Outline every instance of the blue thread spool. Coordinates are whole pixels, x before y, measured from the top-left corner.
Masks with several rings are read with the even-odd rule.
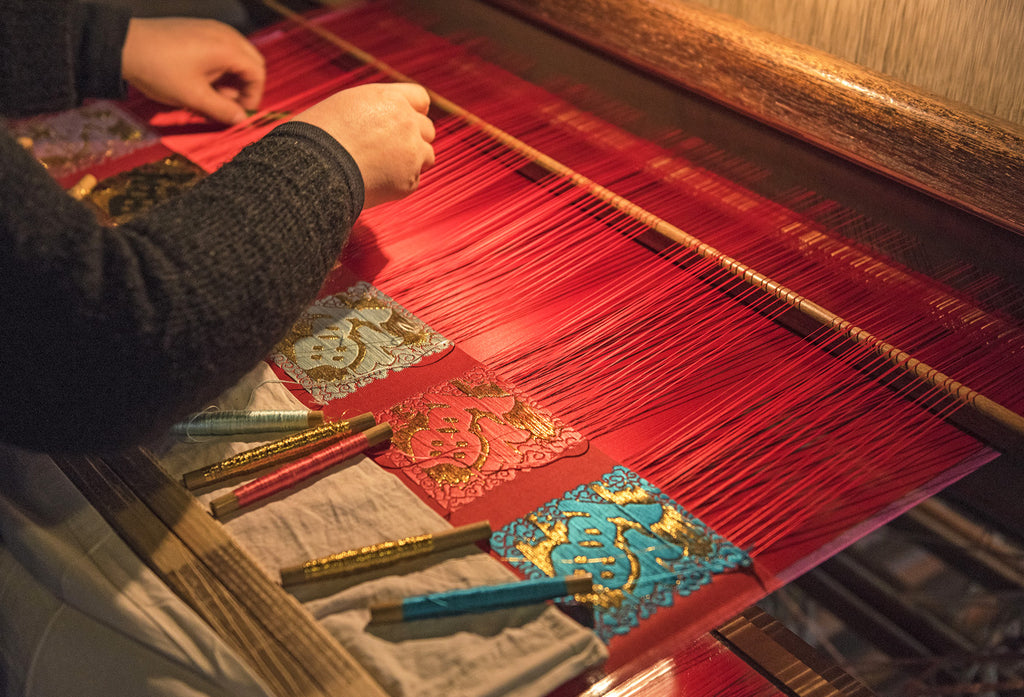
[[[514,583],[454,590],[371,605],[371,622],[379,623],[442,617],[470,613],[475,613],[539,603],[554,598],[592,592],[593,583],[591,574],[580,574],[566,577],[549,577],[525,580]]]

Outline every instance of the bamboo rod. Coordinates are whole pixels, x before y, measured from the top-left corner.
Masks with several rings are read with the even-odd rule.
[[[222,526],[211,518],[179,483],[171,479],[149,454],[139,448],[116,456],[54,456],[55,463],[144,562],[228,644],[277,697],[387,697],[385,692],[347,650],[286,591],[268,578],[248,554],[235,543]]]
[[[851,341],[871,347],[874,353],[891,364],[970,408],[986,422],[980,429],[993,446],[1005,451],[1014,452],[1024,449],[1024,417],[988,398],[964,384],[917,359],[907,352],[854,324],[671,224],[472,113],[441,95],[427,88],[434,106],[465,121],[502,145],[515,151],[552,173],[561,177],[608,205],[701,257],[711,261],[734,277],[773,296],[824,327]],[[261,0],[266,6],[391,79],[400,82],[416,81],[372,55],[274,0]]]

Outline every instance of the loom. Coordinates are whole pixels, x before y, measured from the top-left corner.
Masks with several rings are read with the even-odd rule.
[[[373,410],[406,438],[378,459],[454,526],[489,516],[494,527],[512,526],[546,503],[626,466],[753,560],[751,566],[728,569],[688,596],[677,595],[623,633],[611,633],[609,662],[559,692],[597,694],[657,694],[685,687],[686,694],[855,694],[859,689],[802,655],[768,618],[747,607],[858,537],[990,459],[1021,454],[1024,400],[1014,377],[1021,372],[1024,136],[1019,128],[698,7],[650,1],[574,3],[555,0],[500,0],[495,7],[467,2],[374,4],[286,19],[256,37],[271,70],[263,112],[226,134],[210,134],[186,114],[161,112],[138,99],[128,109],[166,132],[160,143],[91,167],[101,178],[174,152],[207,171],[294,111],[340,88],[368,80],[415,79],[433,92],[439,163],[412,198],[365,212],[322,296],[332,299],[367,281],[449,343],[386,381],[342,395],[315,375],[299,329],[270,361],[282,379],[297,379],[296,398],[330,417]],[[174,562],[156,571],[282,694],[375,694],[373,681],[298,604],[292,603],[148,456],[140,453],[117,458],[61,459],[61,466],[145,559],[157,540],[173,540]],[[456,460],[426,466],[404,453],[421,452],[408,421],[417,393],[445,380],[454,399],[514,395],[521,423],[538,420],[572,434],[550,465],[522,468],[495,481]],[[479,35],[489,31],[528,54],[499,67],[492,43],[449,41],[440,34]],[[393,331],[416,345],[425,330],[404,325]],[[203,609],[209,587],[219,599],[214,609]],[[284,646],[286,658],[264,658]]]

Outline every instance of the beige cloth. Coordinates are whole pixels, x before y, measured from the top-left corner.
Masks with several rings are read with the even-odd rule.
[[[0,488],[0,642],[7,695],[236,695],[263,695],[261,684],[217,637],[143,565],[46,457],[9,449],[0,452],[4,476]],[[367,627],[369,602],[404,595],[507,581],[514,576],[500,562],[474,549],[453,551],[430,561],[409,562],[361,579],[306,585],[295,591],[309,610],[394,697],[447,695],[451,697],[540,696],[607,657],[606,649],[594,634],[547,605],[439,620]],[[230,533],[274,579],[280,567],[367,544],[450,527],[392,475],[365,457],[352,466],[331,472],[224,522]],[[222,408],[299,408],[294,399],[263,366],[222,399]],[[174,476],[252,446],[213,441],[175,444],[161,460]],[[204,502],[227,490],[203,494]]]
[[[2,694],[54,697],[125,696],[139,695],[253,697],[267,694],[250,670],[240,662],[218,637],[135,556],[48,457],[0,446],[0,662]]]

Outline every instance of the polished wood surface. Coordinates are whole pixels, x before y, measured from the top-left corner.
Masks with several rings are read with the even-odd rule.
[[[660,0],[594,0],[582,4],[571,0],[490,0],[493,4],[531,19],[584,44],[610,51],[629,63],[759,120],[1024,235],[1024,129],[1014,124],[981,114],[899,83],[890,78],[750,26],[725,15],[689,3]]]
[[[1024,125],[1024,73],[1017,68],[1024,62],[1024,16],[1018,3],[1009,0],[889,0],[785,0],[688,0],[743,20],[752,25],[876,71],[945,98],[968,105],[975,110]]]
[[[864,685],[816,652],[801,639],[761,609],[755,607],[747,610],[715,630],[713,634],[730,646],[764,674],[771,675],[776,683],[788,693],[800,697],[868,697],[873,693]]]

